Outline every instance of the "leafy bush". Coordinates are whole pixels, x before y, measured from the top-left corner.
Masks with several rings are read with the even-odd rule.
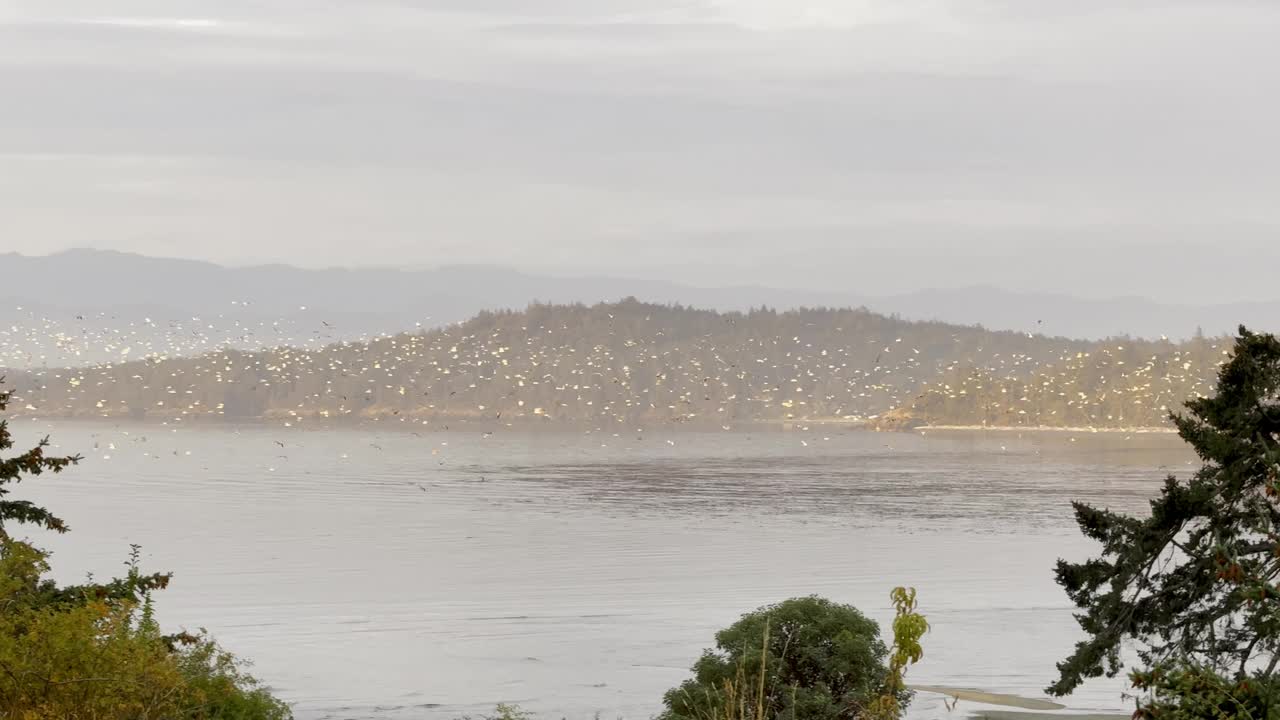
[[[880,638],[878,625],[854,608],[814,596],[794,599],[756,610],[716,635],[716,650],[707,650],[692,668],[694,677],[665,694],[663,720],[850,720],[868,715],[872,710],[886,706],[879,700],[890,674],[885,662],[889,652]],[[908,693],[900,688],[894,694],[892,707],[897,711],[908,701]]]
[[[0,458],[0,719],[45,720],[136,720],[143,717],[170,720],[288,720],[291,711],[244,672],[243,664],[204,635],[163,635],[154,617],[151,593],[168,585],[169,574],[142,574],[136,545],[129,559],[127,576],[104,584],[59,587],[48,577],[48,554],[11,535],[11,526],[28,522],[59,533],[68,531],[64,522],[48,510],[26,501],[8,499],[10,485],[44,472],[60,472],[79,459],[46,457],[46,440],[15,458]],[[13,446],[6,424],[0,420],[0,452]],[[10,396],[0,391],[0,411]]]
[[[0,718],[124,720],[139,718],[180,718],[193,720],[284,720],[291,717],[287,706],[275,699],[243,671],[242,664],[205,636],[163,637],[153,618],[149,595],[140,601],[88,598],[78,601],[32,602],[32,589],[41,586],[41,575],[48,570],[46,555],[24,542],[8,539],[0,542],[0,636]]]
[[[0,615],[0,717],[29,720],[91,718],[107,720],[149,717],[177,717],[180,706],[178,700],[183,680],[163,643],[153,641],[135,627],[130,608],[95,601],[68,608],[50,608]]]
[[[222,649],[213,639],[202,633],[187,641],[186,645],[177,649],[174,655],[179,671],[185,682],[187,713],[184,717],[213,720],[286,720],[292,717],[287,705],[276,699],[253,677],[246,672],[247,663]]]

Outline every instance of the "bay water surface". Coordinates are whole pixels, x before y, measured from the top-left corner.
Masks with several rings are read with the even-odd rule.
[[[486,713],[498,702],[516,703],[544,718],[650,718],[717,631],[758,606],[809,593],[856,605],[888,629],[890,589],[914,585],[932,628],[910,681],[1038,697],[1080,635],[1052,571],[1057,558],[1084,559],[1095,550],[1076,530],[1069,501],[1081,500],[1141,514],[1167,472],[1192,473],[1192,456],[1174,436],[1071,433],[944,433],[916,435],[827,430],[706,433],[416,433],[370,429],[303,430],[273,426],[164,426],[26,420],[13,425],[20,444],[50,433],[58,451],[85,455],[78,468],[23,483],[22,496],[48,504],[74,528],[66,537],[38,536],[62,581],[119,574],[131,543],[141,544],[146,570],[174,570],[174,584],[157,599],[166,629],[207,627],[227,647],[256,662],[252,671],[293,704],[300,720],[446,718]],[[1124,711],[1122,679],[1093,681],[1065,701],[1073,711]],[[944,717],[940,696],[920,693],[909,716]],[[962,701],[953,716],[981,707]]]

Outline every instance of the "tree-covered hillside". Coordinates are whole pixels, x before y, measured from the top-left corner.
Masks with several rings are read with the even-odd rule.
[[[1034,427],[1168,427],[1167,414],[1187,400],[1212,394],[1216,369],[1227,360],[1227,342],[1199,337],[1181,344],[1122,341],[1101,342],[1088,349],[1065,354],[1057,361],[1035,367],[1031,374],[1006,373],[1003,369],[975,365],[955,368],[933,382],[909,406],[910,416],[923,423]]]
[[[28,412],[48,416],[273,419],[294,423],[322,419],[377,419],[433,426],[471,421],[502,424],[528,422],[598,426],[691,424],[721,427],[758,422],[876,419],[891,411],[933,424],[1104,425],[1161,425],[1164,410],[1208,388],[1225,343],[1201,338],[1186,344],[1121,340],[1097,343],[933,323],[910,322],[861,310],[810,309],[785,312],[761,309],[745,313],[722,313],[628,301],[598,305],[534,305],[521,312],[482,313],[470,321],[439,330],[304,350],[284,348],[252,353],[224,350],[193,358],[153,359],[91,367],[10,374]]]

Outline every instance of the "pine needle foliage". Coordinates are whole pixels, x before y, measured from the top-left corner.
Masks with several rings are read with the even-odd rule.
[[[1186,413],[1171,416],[1181,437],[1195,449],[1204,464],[1190,479],[1168,476],[1147,517],[1137,518],[1080,503],[1074,505],[1080,531],[1103,546],[1101,556],[1078,563],[1058,561],[1056,579],[1080,610],[1076,617],[1087,636],[1059,666],[1060,676],[1047,690],[1054,695],[1067,695],[1089,677],[1118,675],[1123,666],[1121,647],[1134,647],[1142,666],[1131,678],[1136,687],[1153,692],[1144,708],[1166,707],[1170,693],[1184,698],[1174,706],[1190,706],[1189,688],[1263,688],[1260,698],[1272,697],[1280,655],[1280,438],[1280,342],[1272,335],[1252,333],[1241,327],[1231,359],[1220,370],[1216,394],[1187,402]],[[1277,712],[1265,701],[1246,715],[1220,717],[1257,717],[1255,711]]]

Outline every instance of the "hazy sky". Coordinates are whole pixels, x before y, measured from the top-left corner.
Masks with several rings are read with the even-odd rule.
[[[1218,300],[1280,298],[1271,281],[1280,262],[1280,3],[1273,0],[390,0],[0,0],[0,249],[36,253],[86,246],[232,262],[284,261],[303,265],[501,263],[542,271],[659,275],[702,284],[812,285],[874,293],[986,283],[1012,288]]]

